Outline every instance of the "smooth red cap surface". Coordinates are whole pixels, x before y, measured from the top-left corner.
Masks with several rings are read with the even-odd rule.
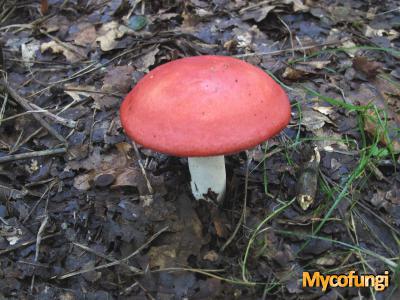
[[[124,100],[120,109],[120,116],[122,125],[127,135],[136,142],[146,147],[160,152],[184,157],[224,155],[251,148],[277,134],[290,122],[290,104],[287,96],[283,89],[269,76],[262,70],[241,60],[223,56],[196,56],[176,60],[157,67],[142,78]]]

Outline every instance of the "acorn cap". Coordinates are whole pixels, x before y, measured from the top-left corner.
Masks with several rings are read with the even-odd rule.
[[[127,135],[136,142],[150,149],[167,154],[184,157],[225,155],[251,148],[277,134],[290,122],[290,104],[286,93],[272,78],[259,68],[238,59],[222,56],[196,56],[176,60],[162,65],[154,69],[142,78],[123,101],[120,110],[121,123]]]

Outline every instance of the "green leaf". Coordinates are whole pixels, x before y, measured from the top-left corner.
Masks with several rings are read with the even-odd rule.
[[[133,16],[129,19],[128,26],[132,29],[136,31],[138,31],[144,28],[147,24],[147,18],[144,16],[140,15],[137,15]]]

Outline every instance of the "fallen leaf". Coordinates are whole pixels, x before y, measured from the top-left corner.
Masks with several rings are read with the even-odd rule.
[[[56,54],[60,54],[64,55],[67,61],[71,63],[75,63],[82,60],[86,58],[86,54],[84,50],[84,49],[78,47],[67,43],[68,47],[61,45],[55,41],[51,41],[46,43],[42,43],[40,49],[42,53],[48,50],[50,50],[54,53]]]
[[[100,43],[100,46],[101,50],[106,51],[110,51],[114,49],[118,44],[117,38],[118,39],[122,38],[125,34],[131,31],[128,27],[124,25],[120,25],[117,21],[113,21],[102,25],[98,32],[98,36],[95,40]]]
[[[106,74],[103,79],[103,85],[101,89],[105,92],[109,92],[125,94],[129,92],[132,82],[132,75],[134,68],[128,64],[124,66],[120,66],[112,67],[108,69]]]
[[[175,224],[174,232],[168,232],[168,236],[164,240],[165,244],[151,248],[148,253],[150,267],[159,267],[184,266],[188,264],[188,259],[190,256],[199,257],[202,245],[205,243],[202,231],[202,224],[198,217],[196,212],[193,208],[190,199],[183,193],[176,201],[177,213],[176,217],[180,221]]]
[[[95,27],[92,24],[88,23],[82,23],[78,25],[78,31],[75,35],[74,40],[75,44],[81,46],[94,46],[96,41],[97,35]]]
[[[309,10],[309,7],[302,2],[304,1],[298,0],[284,0],[282,1],[274,1],[277,3],[281,3],[283,2],[285,4],[292,4],[293,6],[293,11],[296,12],[302,11],[304,12]]]
[[[137,31],[138,31],[144,28],[147,24],[147,19],[145,16],[139,15],[135,15],[130,18],[128,22],[128,25],[132,30]]]
[[[74,180],[73,186],[77,189],[79,190],[86,191],[90,189],[91,187],[90,181],[92,180],[93,176],[93,174],[83,174],[75,177]]]
[[[342,43],[344,50],[350,57],[354,57],[356,54],[358,50],[356,47],[357,46],[354,42],[350,40],[347,40]]]
[[[284,78],[295,81],[303,78],[307,73],[301,70],[296,69],[291,67],[286,67],[286,68],[283,74],[282,75]]]
[[[35,40],[29,43],[25,43],[21,45],[21,50],[22,58],[24,61],[24,65],[28,67],[34,66],[32,65],[35,63],[31,62],[35,59],[36,55],[36,53],[40,48],[40,42]]]
[[[218,253],[217,253],[213,250],[209,251],[203,256],[204,261],[205,260],[207,260],[213,262],[217,261],[219,257]]]
[[[354,69],[362,73],[368,77],[366,78],[375,78],[378,73],[380,68],[382,67],[380,63],[374,61],[368,60],[368,58],[364,56],[357,56],[353,58],[353,65]]]
[[[239,12],[242,16],[241,17],[242,20],[246,20],[253,19],[257,22],[260,22],[265,19],[269,12],[271,12],[276,6],[273,5],[257,6],[252,5],[251,7],[247,7],[240,10]]]
[[[334,111],[333,107],[321,106],[313,106],[312,109],[321,113],[328,116],[329,115],[334,112]]]
[[[157,46],[156,48],[148,52],[137,59],[134,63],[134,64],[138,71],[144,72],[148,72],[149,71],[149,67],[153,66],[155,62],[155,57],[158,52],[159,52],[159,48]]]
[[[331,61],[327,60],[323,61],[315,61],[299,62],[296,64],[301,65],[308,65],[314,67],[316,69],[322,69],[326,67],[327,65],[331,63]]]
[[[301,125],[305,126],[308,131],[314,131],[321,128],[327,123],[333,124],[333,122],[326,116],[316,111],[310,110],[305,110],[303,111],[302,112]]]
[[[367,24],[366,23],[364,31],[364,35],[367,37],[373,38],[374,37],[382,37],[384,36],[391,40],[397,39],[400,35],[400,33],[397,31],[393,29],[388,30],[380,29],[376,29],[371,27]]]

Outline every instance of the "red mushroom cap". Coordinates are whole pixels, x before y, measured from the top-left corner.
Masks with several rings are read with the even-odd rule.
[[[121,123],[127,135],[136,142],[156,151],[182,157],[209,156],[228,154],[251,148],[277,134],[290,122],[290,104],[287,96],[283,89],[269,76],[259,68],[238,59],[222,56],[195,56],[176,60],[157,67],[142,78],[124,100],[120,110]]]

